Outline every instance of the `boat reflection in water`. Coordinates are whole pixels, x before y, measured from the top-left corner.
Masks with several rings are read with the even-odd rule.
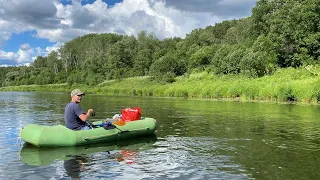
[[[70,159],[64,160],[63,166],[65,170],[67,176],[72,178],[73,179],[80,179],[82,173],[93,171],[95,171],[95,166],[98,166],[98,163],[107,164],[109,164],[104,167],[113,166],[114,166],[115,162],[124,163],[128,165],[131,165],[135,163],[139,149],[132,149],[131,145],[125,147],[119,152],[114,153],[110,153],[109,151],[105,152],[105,154],[101,156],[101,154],[95,157],[90,157],[86,155],[80,155],[70,156]],[[103,174],[111,177],[115,176],[110,172]],[[135,148],[137,147],[136,145]]]
[[[153,144],[158,140],[155,134],[150,136],[140,137],[135,139],[121,140],[113,142],[94,144],[83,146],[64,147],[52,148],[39,148],[25,143],[20,153],[20,158],[23,163],[33,166],[43,166],[52,164],[56,160],[65,160],[64,166],[67,170],[69,165],[81,170],[86,168],[86,164],[96,157],[102,155],[107,158],[117,162],[124,162],[128,164],[135,163],[136,153],[140,151],[148,150],[153,148]],[[109,153],[115,151],[117,153]]]

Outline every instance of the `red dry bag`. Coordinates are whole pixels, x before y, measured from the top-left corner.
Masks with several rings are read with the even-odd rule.
[[[122,120],[125,121],[129,121],[140,120],[141,118],[141,111],[140,107],[136,108],[137,107],[131,108],[129,107],[122,110]]]

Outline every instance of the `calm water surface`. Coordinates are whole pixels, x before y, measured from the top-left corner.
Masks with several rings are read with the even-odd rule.
[[[64,124],[63,117],[64,107],[70,100],[69,94],[63,93],[14,92],[0,92],[0,152],[1,156],[0,167],[0,179],[144,179],[319,179],[320,149],[320,107],[310,106],[285,105],[262,103],[248,103],[156,98],[128,97],[115,97],[110,99],[106,96],[87,94],[81,104],[83,109],[96,108],[96,116],[90,120],[101,120],[121,112],[121,108],[140,106],[145,117],[154,117],[158,122],[158,129],[155,136],[144,137],[131,140],[77,147],[55,148],[36,148],[28,146],[23,146],[24,142],[19,143],[19,134],[22,127],[31,123],[46,125]]]

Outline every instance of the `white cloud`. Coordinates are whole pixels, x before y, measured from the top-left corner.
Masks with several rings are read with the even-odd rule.
[[[30,61],[31,59],[31,55],[33,54],[34,50],[29,44],[22,44],[19,49],[16,53],[14,52],[8,52],[0,51],[0,59],[10,60],[14,60],[18,63],[26,63]]]
[[[8,39],[9,40],[11,36],[11,33],[7,32],[1,32],[0,30],[0,49],[2,49],[6,43]]]
[[[20,64],[27,65],[31,63],[35,60],[37,56],[45,56],[49,54],[49,53],[53,51],[56,51],[64,44],[58,43],[53,46],[42,49],[39,47],[33,48],[28,44],[22,44],[17,52],[10,52],[0,51],[0,60],[11,60],[16,62],[16,64]]]
[[[246,16],[250,16],[251,10],[254,6],[257,0],[183,0],[183,3],[181,3],[181,0],[155,0],[165,2],[166,6],[168,7],[172,7],[182,11],[193,12],[207,12],[217,16],[224,19],[237,18],[241,18]]]
[[[34,28],[55,28],[60,25],[59,19],[56,18],[56,12],[57,10],[53,3],[53,0],[48,0],[44,1],[38,0],[23,0],[25,1],[17,0],[7,0],[7,1],[0,4],[0,8],[2,8],[3,9],[2,14],[2,19],[9,21],[14,21],[18,22],[23,23]]]
[[[7,59],[11,60],[16,59],[16,53],[12,52],[8,52],[0,51],[0,59]]]
[[[54,45],[55,46],[47,47],[45,49],[45,53],[46,55],[53,51],[59,51],[57,50],[63,46],[63,43],[58,43]]]
[[[37,57],[38,56],[46,56],[53,51],[59,51],[57,50],[63,46],[63,43],[56,43],[55,45],[42,49],[39,47],[38,47],[34,49],[34,53],[32,53],[32,61],[29,62],[33,62]]]
[[[56,17],[60,19],[61,27],[56,29],[39,29],[37,32],[37,37],[46,38],[53,42],[66,42],[71,40],[76,37],[84,35],[88,33],[117,33],[131,35],[135,35],[144,30],[148,31],[150,33],[155,33],[157,37],[162,38],[172,37],[174,36],[183,37],[194,29],[204,27],[224,20],[208,12],[192,12],[182,11],[171,7],[167,7],[164,1],[136,0],[125,0],[121,3],[117,3],[112,7],[108,9],[108,5],[101,0],[97,0],[91,4],[82,5],[74,0],[72,5],[63,5],[57,2],[54,3],[57,10]]]
[[[49,39],[49,41],[54,42],[61,42],[61,43],[69,41],[76,37],[81,36],[85,34],[89,33],[89,31],[81,29],[64,29],[66,30],[60,29],[54,29],[52,30],[38,30],[36,36],[39,38]]]
[[[24,31],[31,30],[27,27],[26,27],[20,23],[19,22],[15,23],[9,21],[3,20],[1,18],[1,12],[0,15],[0,51],[5,46],[7,41],[10,39],[12,34],[15,33],[19,33]]]
[[[117,33],[131,35],[135,35],[144,30],[150,33],[154,33],[158,38],[177,37],[183,37],[194,29],[208,26],[227,19],[231,19],[243,17],[249,15],[250,11],[256,0],[245,0],[241,1],[237,0],[200,0],[196,1],[192,0],[183,0],[183,4],[180,0],[126,0],[111,7],[106,3],[101,0],[96,0],[91,4],[81,5],[81,0],[72,0],[72,4],[63,5],[59,0],[7,0],[5,2],[0,0],[0,50],[10,38],[13,33],[18,33],[33,30],[37,38],[43,38],[56,43],[64,43],[80,36],[90,33]],[[31,62],[35,55],[44,54],[55,47],[40,49],[34,47],[25,49],[23,44],[17,52],[8,52],[0,51],[0,58],[1,60],[5,57],[11,60],[19,62]]]
[[[230,6],[228,5],[232,6],[239,5],[237,2],[240,0],[221,0],[223,1],[218,1],[218,3],[216,4],[221,5],[225,5]],[[253,8],[252,7],[252,5],[255,4],[256,0],[241,0],[242,5],[250,5],[249,7]]]

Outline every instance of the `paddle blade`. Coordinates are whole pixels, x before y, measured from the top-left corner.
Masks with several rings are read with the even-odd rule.
[[[121,120],[119,121],[112,122],[112,124],[120,126],[124,126],[126,123],[127,122]]]

